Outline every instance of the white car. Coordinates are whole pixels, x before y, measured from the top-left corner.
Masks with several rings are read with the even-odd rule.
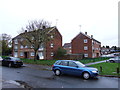
[[[120,57],[116,56],[118,57],[111,58],[105,62],[117,63],[120,63]]]
[[[3,59],[0,55],[0,61],[4,60]]]

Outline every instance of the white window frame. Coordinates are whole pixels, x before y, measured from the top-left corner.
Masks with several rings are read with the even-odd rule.
[[[52,40],[54,37],[52,34],[51,36]]]
[[[21,44],[20,49],[23,49],[25,47],[22,45]]]
[[[27,44],[25,47],[26,48],[28,48]]]
[[[54,46],[53,42],[52,44],[51,42],[50,47],[53,48]]]
[[[51,52],[51,57],[55,55],[53,54],[55,53]]]
[[[20,52],[20,56],[24,56],[24,53],[22,52]]]
[[[35,54],[36,53],[32,52],[31,51],[30,56],[35,56]]]
[[[14,44],[18,44],[18,40],[16,38],[14,41]]]
[[[88,57],[88,56],[87,52],[85,55],[84,53],[84,57]]]
[[[88,46],[84,46],[84,50],[88,50]]]
[[[15,44],[14,49],[18,49],[18,46],[16,45]]]
[[[88,43],[88,39],[84,39],[84,43]]]

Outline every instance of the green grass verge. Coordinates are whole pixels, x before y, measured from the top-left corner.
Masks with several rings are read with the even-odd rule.
[[[56,62],[54,61],[58,61],[56,60],[37,60],[35,61],[31,59],[20,59],[23,60],[24,63],[36,64],[45,65],[51,66],[52,65]],[[89,59],[77,60],[83,63],[84,64],[93,62],[100,61],[108,59],[109,58],[96,58],[92,59]]]
[[[97,58],[93,58],[89,59],[91,58],[87,59],[77,60],[84,64],[95,62],[99,61],[108,60],[110,58],[106,57],[101,57]]]
[[[103,62],[105,63],[93,64],[95,65],[90,65],[90,67],[94,67],[98,69],[100,71],[99,75],[116,75],[120,75],[120,73],[118,74],[117,73],[117,69],[120,65],[120,62],[119,64],[117,63],[109,63]],[[102,68],[102,73],[100,67],[100,65]],[[120,68],[119,67],[119,72],[120,72]]]

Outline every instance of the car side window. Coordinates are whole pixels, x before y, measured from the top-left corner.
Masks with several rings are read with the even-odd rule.
[[[73,62],[69,62],[69,66],[73,67],[77,67],[77,64]]]
[[[5,58],[6,61],[10,61],[11,59],[7,57],[8,58]]]
[[[67,66],[68,66],[68,62],[66,61],[61,61],[60,65]]]

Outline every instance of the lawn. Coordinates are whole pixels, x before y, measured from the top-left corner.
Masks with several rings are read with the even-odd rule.
[[[89,66],[93,67],[98,68],[99,72],[100,71],[99,75],[116,75],[120,75],[120,68],[119,65],[120,67],[120,62],[119,64],[117,63],[108,63],[105,62],[103,63],[96,64],[92,65]],[[117,74],[117,68],[119,68],[119,73],[119,74]],[[100,68],[100,67],[102,67],[102,72]]]
[[[22,59],[24,63],[37,64],[46,65],[50,66],[54,64],[55,62],[56,61],[58,60],[38,60],[35,61],[31,59]],[[109,58],[96,58],[92,59],[87,59],[77,60],[83,63],[84,64],[93,62],[100,61],[108,59]]]

